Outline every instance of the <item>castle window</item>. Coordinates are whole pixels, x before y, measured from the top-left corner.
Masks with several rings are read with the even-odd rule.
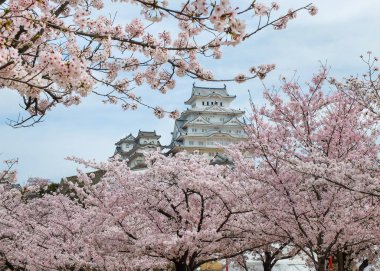
[[[189,141],[189,145],[194,145],[194,142],[193,141]]]
[[[200,141],[197,143],[201,146],[203,146],[204,145],[203,141]]]
[[[207,100],[207,105],[209,105],[209,102]]]
[[[211,102],[211,105],[214,105],[214,102]]]
[[[205,105],[204,102],[205,101],[202,101],[202,105]]]
[[[197,132],[197,129],[196,128],[192,128],[192,132]]]
[[[222,106],[222,102],[220,102],[220,106]]]
[[[218,105],[218,102],[215,102],[215,105]]]

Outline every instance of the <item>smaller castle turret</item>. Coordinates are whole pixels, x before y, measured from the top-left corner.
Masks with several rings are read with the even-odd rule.
[[[161,136],[156,134],[156,131],[141,131],[139,130],[138,134],[135,138],[131,133],[124,138],[115,143],[116,147],[115,154],[113,155],[119,155],[123,159],[128,159],[128,166],[132,169],[137,169],[146,167],[144,156],[144,152],[151,151],[156,151],[157,149],[161,150],[162,148],[159,140]]]

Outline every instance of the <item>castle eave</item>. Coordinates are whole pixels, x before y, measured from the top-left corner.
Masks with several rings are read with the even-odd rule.
[[[213,97],[221,99],[229,100],[233,100],[237,97],[234,95],[230,95],[226,96],[215,93],[212,93],[208,95],[192,95],[188,100],[184,102],[184,104],[189,105],[191,105],[193,101],[197,99],[198,98],[209,98]]]
[[[246,113],[244,112],[246,111],[230,109],[226,110],[210,110],[210,108],[206,108],[206,110],[202,109],[196,109],[190,108],[183,112],[182,113],[182,117],[184,117],[189,114],[193,113],[197,113],[203,115],[227,115],[240,116]]]

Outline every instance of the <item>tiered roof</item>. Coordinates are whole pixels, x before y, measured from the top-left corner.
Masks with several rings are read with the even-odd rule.
[[[230,102],[237,97],[228,93],[225,85],[221,88],[216,88],[200,87],[193,85],[191,97],[184,103],[193,106],[185,110],[175,122],[175,124],[172,141],[169,152],[176,152],[180,149],[194,148],[205,149],[217,149],[217,148],[204,145],[200,146],[188,146],[183,143],[186,138],[197,139],[195,140],[208,139],[211,137],[222,138],[229,138],[234,141],[239,140],[244,136],[241,134],[232,134],[225,131],[227,129],[242,125],[242,124],[238,118],[244,114],[245,111],[233,109],[229,107]],[[191,132],[190,127],[197,127],[203,129],[207,129],[203,132]],[[207,98],[209,97],[216,98],[209,100],[214,100],[215,104],[205,106]],[[226,106],[221,106],[218,101],[226,101]],[[221,117],[220,119],[216,118],[216,121],[215,116]],[[199,102],[200,99],[202,103]]]
[[[127,143],[134,142],[135,140],[135,138],[131,133],[125,137],[121,139],[117,142],[114,144],[117,146],[121,145],[123,143]]]
[[[183,113],[182,111],[182,116],[184,117],[189,114],[195,113],[202,114],[210,114],[214,115],[221,114],[225,115],[226,114],[231,115],[229,114],[236,115],[243,115],[245,112],[241,110],[231,109],[233,108],[227,108],[216,105],[214,105],[204,108],[192,108],[186,109]]]
[[[222,88],[199,87],[194,84],[192,90],[191,97],[184,103],[188,105],[191,104],[194,100],[198,98],[212,97],[216,97],[228,99],[234,100],[237,97],[234,95],[229,95],[226,88],[226,85]]]
[[[154,131],[142,131],[140,129],[136,138],[137,139],[139,139],[143,137],[149,137],[158,139],[162,136],[156,134],[156,133],[155,129]]]

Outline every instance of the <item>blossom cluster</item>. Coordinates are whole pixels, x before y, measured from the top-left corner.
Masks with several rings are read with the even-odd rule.
[[[306,85],[306,90],[294,80],[285,80],[277,91],[265,91],[266,106],[259,107],[252,104],[251,122],[246,125],[247,140],[224,150],[228,163],[220,165],[212,165],[208,158],[198,154],[179,153],[174,156],[165,156],[157,152],[145,153],[147,168],[143,171],[133,171],[128,166],[128,161],[116,156],[107,162],[99,163],[76,158],[70,160],[98,170],[93,173],[78,172],[77,178],[63,181],[59,192],[49,193],[47,180],[31,179],[25,189],[20,189],[5,180],[14,180],[13,161],[6,161],[7,169],[1,172],[0,215],[0,236],[0,256],[5,265],[14,269],[39,270],[93,269],[100,270],[173,269],[177,271],[194,270],[207,262],[228,258],[243,264],[247,256],[246,251],[253,252],[251,256],[262,260],[264,267],[301,253],[309,266],[321,271],[325,267],[326,259],[333,255],[347,253],[346,263],[353,261],[354,257],[376,259],[380,242],[380,222],[376,217],[380,217],[379,170],[378,158],[380,154],[378,116],[357,99],[341,91],[326,92],[324,86],[344,86],[336,80],[328,79],[326,67],[322,67]],[[272,64],[255,68],[256,72],[272,69]],[[163,108],[155,107],[156,117],[163,117]]]
[[[112,19],[102,15],[97,15],[105,6],[103,0],[84,1],[80,0],[62,2],[47,0],[7,0],[0,3],[0,62],[1,86],[17,91],[23,98],[25,109],[30,113],[13,125],[27,125],[36,121],[57,104],[62,103],[67,106],[76,105],[92,91],[102,96],[110,103],[120,102],[124,109],[145,104],[141,101],[130,98],[131,89],[145,84],[164,93],[175,88],[176,77],[187,76],[202,80],[214,80],[214,74],[200,65],[200,58],[212,55],[216,59],[222,58],[222,47],[239,44],[257,32],[255,17],[267,16],[266,24],[258,23],[259,30],[271,26],[277,27],[278,21],[290,19],[293,13],[287,13],[276,17],[272,14],[280,8],[277,2],[268,7],[256,2],[246,8],[228,0],[211,1],[207,0],[195,0],[172,4],[167,1],[135,0],[118,3],[128,7],[134,5],[134,9],[139,10],[143,17],[132,17],[125,20]],[[244,81],[266,73],[260,74],[217,79]],[[309,5],[298,8],[314,13],[316,9]],[[168,24],[177,28],[169,31]],[[95,85],[102,85],[94,91]]]
[[[379,225],[370,221],[379,215],[379,180],[378,156],[380,152],[378,120],[378,115],[352,92],[347,91],[347,86],[359,90],[358,86],[364,87],[365,83],[358,79],[349,82],[355,81],[356,85],[339,82],[335,79],[327,79],[327,67],[322,67],[306,85],[306,91],[298,82],[283,80],[282,86],[274,91],[264,91],[266,106],[259,107],[252,104],[252,112],[251,121],[246,128],[249,139],[230,149],[228,153],[234,160],[236,179],[243,188],[242,195],[252,195],[250,202],[254,202],[255,209],[264,215],[267,222],[277,225],[271,230],[269,225],[265,229],[266,234],[278,237],[282,235],[287,236],[292,247],[297,247],[305,253],[311,265],[317,270],[322,270],[328,256],[344,252],[357,253],[357,257],[376,258],[378,237],[376,232]],[[266,247],[262,255],[267,255],[270,262],[274,260]],[[324,88],[325,84],[331,89],[336,85],[338,90],[327,92]],[[257,217],[251,217],[252,225]],[[248,160],[243,154],[249,153]],[[263,209],[259,207],[264,202]]]

